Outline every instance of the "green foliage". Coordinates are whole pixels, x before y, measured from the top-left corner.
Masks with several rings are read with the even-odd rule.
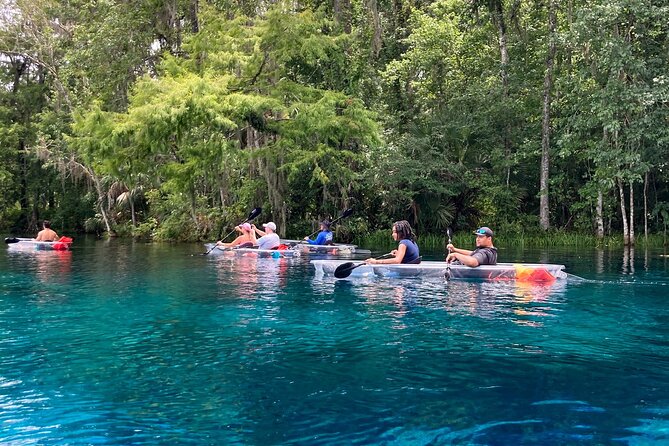
[[[15,14],[27,20],[7,21],[0,30],[0,134],[0,224],[29,230],[46,216],[64,227],[98,232],[115,228],[121,234],[179,240],[213,239],[242,220],[252,207],[262,205],[265,218],[278,220],[289,233],[306,234],[315,222],[354,205],[357,214],[336,228],[339,240],[371,236],[374,243],[394,243],[385,230],[392,221],[408,218],[426,246],[438,246],[448,225],[460,230],[486,224],[527,243],[538,226],[538,184],[541,150],[542,96],[549,36],[546,3],[502,2],[499,16],[492,3],[443,0],[427,3],[380,3],[304,4],[214,1],[207,3],[141,1],[135,4],[106,0],[101,3],[19,0]],[[636,216],[642,214],[639,197],[646,191],[653,231],[665,230],[664,205],[669,199],[667,167],[669,140],[669,58],[669,10],[658,0],[578,1],[558,10],[551,129],[549,196],[552,226],[585,234],[593,233],[599,193],[605,198],[601,217],[609,235],[621,226],[617,187],[619,181],[636,193]],[[506,48],[500,47],[500,24],[504,24]],[[559,232],[549,239],[575,244]],[[501,64],[501,50],[508,52],[508,63]]]

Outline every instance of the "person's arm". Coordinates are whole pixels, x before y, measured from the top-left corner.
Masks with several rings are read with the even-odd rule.
[[[253,239],[254,246],[259,246],[266,240],[265,235],[261,237],[256,239],[257,238],[253,237],[254,241]]]
[[[247,239],[242,235],[240,235],[231,242],[229,243],[225,243],[222,245],[229,247],[234,247],[239,245],[245,241]]]
[[[479,260],[474,257],[470,255],[457,252],[452,252],[446,257],[446,262],[451,262],[454,260],[458,260],[464,265],[471,267],[475,267],[479,266]],[[460,250],[463,251],[465,250]]]
[[[457,253],[465,255],[471,255],[473,251],[457,248],[453,245],[448,243],[447,248],[450,254],[451,253]]]
[[[307,236],[305,236],[303,240],[307,243],[311,245],[316,244],[316,241],[311,239]]]
[[[266,235],[266,232],[259,229],[254,225],[252,225],[252,227],[254,235],[257,233],[257,234],[261,236],[261,237]]]
[[[407,248],[405,244],[400,244],[397,250],[393,250],[392,253],[394,256],[393,258],[385,259],[368,259],[365,263],[374,264],[401,264],[404,257],[406,253]]]
[[[326,243],[326,233],[323,231],[319,233],[315,241],[312,241],[314,242],[309,241],[310,244],[319,245],[325,245]]]

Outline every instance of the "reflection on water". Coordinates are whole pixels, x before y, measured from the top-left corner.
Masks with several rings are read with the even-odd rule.
[[[371,305],[393,305],[398,309],[396,314],[402,315],[408,308],[418,306],[441,309],[454,314],[465,314],[478,317],[500,320],[507,319],[520,325],[541,326],[544,318],[556,316],[564,302],[564,296],[567,286],[567,280],[560,280],[550,283],[532,283],[516,281],[488,281],[454,280],[449,281],[417,279],[390,279],[371,276],[358,278],[354,281],[342,281],[329,276],[318,276],[311,279],[314,291],[325,294],[335,294],[340,289],[348,289]]]
[[[22,265],[27,270],[35,272],[36,278],[43,282],[67,282],[71,273],[72,255],[72,251],[16,251],[8,250],[7,254],[14,263]]]
[[[0,255],[0,444],[314,444],[519,445],[666,444],[669,421],[669,314],[666,303],[667,259],[651,253],[647,269],[639,267],[643,258],[625,260],[622,250],[525,252],[516,256],[567,264],[567,270],[589,280],[561,280],[549,285],[517,282],[453,281],[365,277],[354,280],[317,279],[307,259],[201,256],[202,246],[109,242],[79,243],[69,257]]]
[[[280,289],[286,286],[289,265],[299,262],[299,259],[283,258],[260,257],[251,253],[247,255],[225,256],[219,256],[214,259],[217,275],[217,285],[233,291],[231,292],[241,298],[255,299],[259,297],[273,298]]]

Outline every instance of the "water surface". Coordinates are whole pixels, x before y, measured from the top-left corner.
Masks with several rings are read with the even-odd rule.
[[[0,444],[226,444],[545,445],[669,445],[669,362],[668,259],[663,251],[627,253],[595,250],[499,251],[503,260],[563,263],[574,277],[549,286],[512,283],[370,279],[349,282],[317,277],[306,260],[202,256],[203,246],[79,240],[71,253],[1,253],[0,266]]]

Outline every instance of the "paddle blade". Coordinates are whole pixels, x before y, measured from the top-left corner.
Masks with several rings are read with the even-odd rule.
[[[349,276],[351,274],[352,270],[361,265],[363,264],[356,264],[352,262],[347,262],[345,263],[340,265],[336,268],[334,272],[334,276],[339,279],[345,278]]]
[[[262,213],[262,208],[260,207],[255,207],[250,213],[246,221],[245,222],[251,221],[252,220]]]
[[[340,219],[346,218],[350,216],[353,212],[353,208],[349,208],[345,210],[340,217]]]
[[[450,244],[451,242],[452,235],[452,231],[450,227],[448,227],[447,230],[448,243]]]
[[[9,238],[5,238],[5,243],[8,244],[18,243],[20,240],[18,238],[12,237],[7,237]]]

